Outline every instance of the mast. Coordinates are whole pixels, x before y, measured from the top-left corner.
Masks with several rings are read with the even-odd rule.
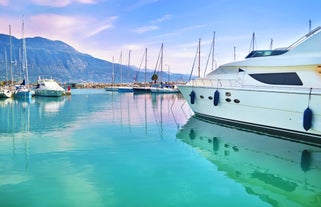
[[[8,65],[7,54],[7,50],[6,47],[4,53],[5,51],[5,62],[6,76],[6,85],[8,85]]]
[[[236,46],[234,46],[234,61],[236,61]]]
[[[11,25],[9,25],[9,40],[10,46],[9,51],[10,49],[9,54],[10,52],[9,57],[10,55],[9,59],[10,57],[9,61],[10,65],[11,81],[11,84],[13,84],[13,78],[12,63],[13,65],[12,58],[12,42],[11,29]]]
[[[160,78],[160,82],[162,82],[162,78],[163,74],[162,75],[163,71],[163,44],[162,42],[161,49],[161,54],[160,65],[161,71],[160,75],[161,73]]]
[[[270,50],[274,49],[273,48],[273,39],[271,37],[270,46]]]
[[[214,56],[215,42],[215,34],[217,33],[213,32],[213,38],[212,43],[213,41],[212,45],[213,43],[212,50],[212,70],[214,70],[215,61]]]
[[[129,81],[130,79],[130,75],[129,70],[130,66],[130,62],[131,50],[129,50],[128,59],[128,69],[127,67],[128,71],[128,77],[127,77]]]
[[[147,74],[147,48],[145,48],[145,75],[144,80],[145,78],[144,82],[145,80],[145,87],[147,86],[146,77],[147,79],[146,75],[147,76],[146,72]]]
[[[201,38],[199,38],[199,44],[198,49],[199,47],[198,52],[198,76],[200,79],[200,61],[201,47]]]
[[[120,83],[122,83],[122,52],[121,50],[119,62],[120,64]]]
[[[249,52],[256,50],[255,49],[255,33],[253,33],[252,36],[250,47]]]
[[[114,71],[114,55],[112,58],[112,87],[114,87],[114,78],[115,80]]]
[[[22,17],[22,46],[23,50],[22,55],[22,65],[25,77],[26,85],[27,89],[29,84],[28,75],[27,61],[26,48],[26,43],[24,35],[24,20]]]

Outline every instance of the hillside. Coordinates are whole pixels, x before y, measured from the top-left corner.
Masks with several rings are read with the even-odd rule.
[[[40,37],[35,37],[33,38],[26,38],[29,79],[31,83],[36,80],[38,76],[50,76],[61,82],[103,82],[108,83],[112,82],[112,63],[104,60],[99,59],[87,54],[81,53],[62,41],[54,41]],[[8,35],[0,34],[0,49],[0,62],[0,66],[1,80],[6,79],[6,62],[8,66],[9,79],[11,78],[10,73],[10,66],[9,62],[10,52],[10,38]],[[23,76],[21,64],[20,63],[22,40],[11,36],[12,46],[12,69],[14,77],[14,80],[21,80]],[[123,79],[124,82],[133,82],[133,78],[137,73],[137,68],[123,66],[122,69],[124,74]],[[171,74],[171,80],[185,80],[189,77],[185,75],[179,74]],[[120,82],[120,75],[116,73],[115,82]],[[138,77],[138,81],[143,81],[144,74],[140,74]],[[168,75],[164,71],[163,80],[166,80]],[[116,63],[114,66],[115,70],[120,67]],[[153,72],[150,72],[146,77],[151,77]],[[5,57],[7,52],[7,62]]]

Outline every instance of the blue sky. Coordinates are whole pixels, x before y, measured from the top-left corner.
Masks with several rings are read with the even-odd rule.
[[[62,40],[81,52],[89,54],[95,57],[111,61],[114,55],[115,62],[119,62],[121,50],[123,55],[122,64],[128,64],[128,51],[131,50],[131,64],[139,67],[145,48],[148,48],[148,68],[154,69],[162,42],[164,46],[164,70],[170,68],[171,72],[190,73],[193,63],[198,43],[198,39],[201,38],[201,66],[203,74],[210,48],[214,30],[216,35],[215,50],[215,61],[220,65],[234,60],[234,46],[237,61],[243,59],[249,51],[253,31],[256,37],[256,49],[268,49],[272,38],[274,48],[288,46],[309,31],[309,20],[311,20],[313,28],[321,25],[321,0],[271,0],[267,1],[261,0],[199,0],[195,1],[183,0],[0,0],[0,33],[8,34],[8,24],[12,26],[12,34],[21,39],[21,19],[24,14],[25,28],[25,37],[39,36],[53,40]]]

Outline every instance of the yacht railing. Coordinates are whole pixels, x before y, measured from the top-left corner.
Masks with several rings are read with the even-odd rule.
[[[320,26],[318,27],[317,27],[302,37],[288,47],[287,50],[290,50],[294,48],[301,43],[315,34],[321,30],[321,26]]]

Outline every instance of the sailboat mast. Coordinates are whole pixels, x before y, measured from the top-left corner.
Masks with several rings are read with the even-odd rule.
[[[10,51],[9,57],[10,55],[9,59],[10,57],[9,62],[10,66],[11,80],[11,84],[13,84],[13,78],[12,63],[13,65],[12,58],[12,42],[11,29],[11,25],[9,25],[9,45],[10,43],[9,48],[10,46],[9,51],[10,49],[9,53]]]
[[[8,65],[7,54],[7,50],[6,47],[4,53],[5,51],[5,62],[6,76],[6,86],[8,83]]]
[[[160,82],[162,82],[162,78],[163,74],[162,75],[163,71],[163,44],[162,42],[161,49],[161,56],[160,63],[161,71],[160,75],[161,73],[160,78]]]
[[[199,38],[199,44],[198,49],[199,47],[198,52],[198,77],[200,77],[200,57],[201,51],[200,53],[201,47],[200,48],[201,44],[201,38]]]
[[[114,78],[115,80],[114,71],[114,55],[112,58],[112,86],[114,86]]]
[[[23,69],[25,76],[26,86],[27,88],[29,83],[28,76],[27,60],[26,51],[26,43],[24,35],[24,20],[22,17],[22,46],[23,50],[22,57]]]
[[[130,69],[129,71],[130,66],[130,62],[131,50],[129,50],[128,59],[128,69],[127,67],[128,71],[128,78],[127,76],[128,80],[130,80],[130,71],[129,73]]]
[[[121,51],[119,63],[120,63],[120,83],[122,83],[122,51]]]
[[[147,71],[147,48],[145,48],[145,78],[144,76],[145,80],[145,87],[147,83],[146,80],[147,76],[146,78],[147,73],[146,75]]]
[[[213,36],[213,41],[212,45],[213,43],[212,48],[212,70],[214,70],[215,64],[214,54],[215,44],[215,37],[216,33],[214,31]]]

